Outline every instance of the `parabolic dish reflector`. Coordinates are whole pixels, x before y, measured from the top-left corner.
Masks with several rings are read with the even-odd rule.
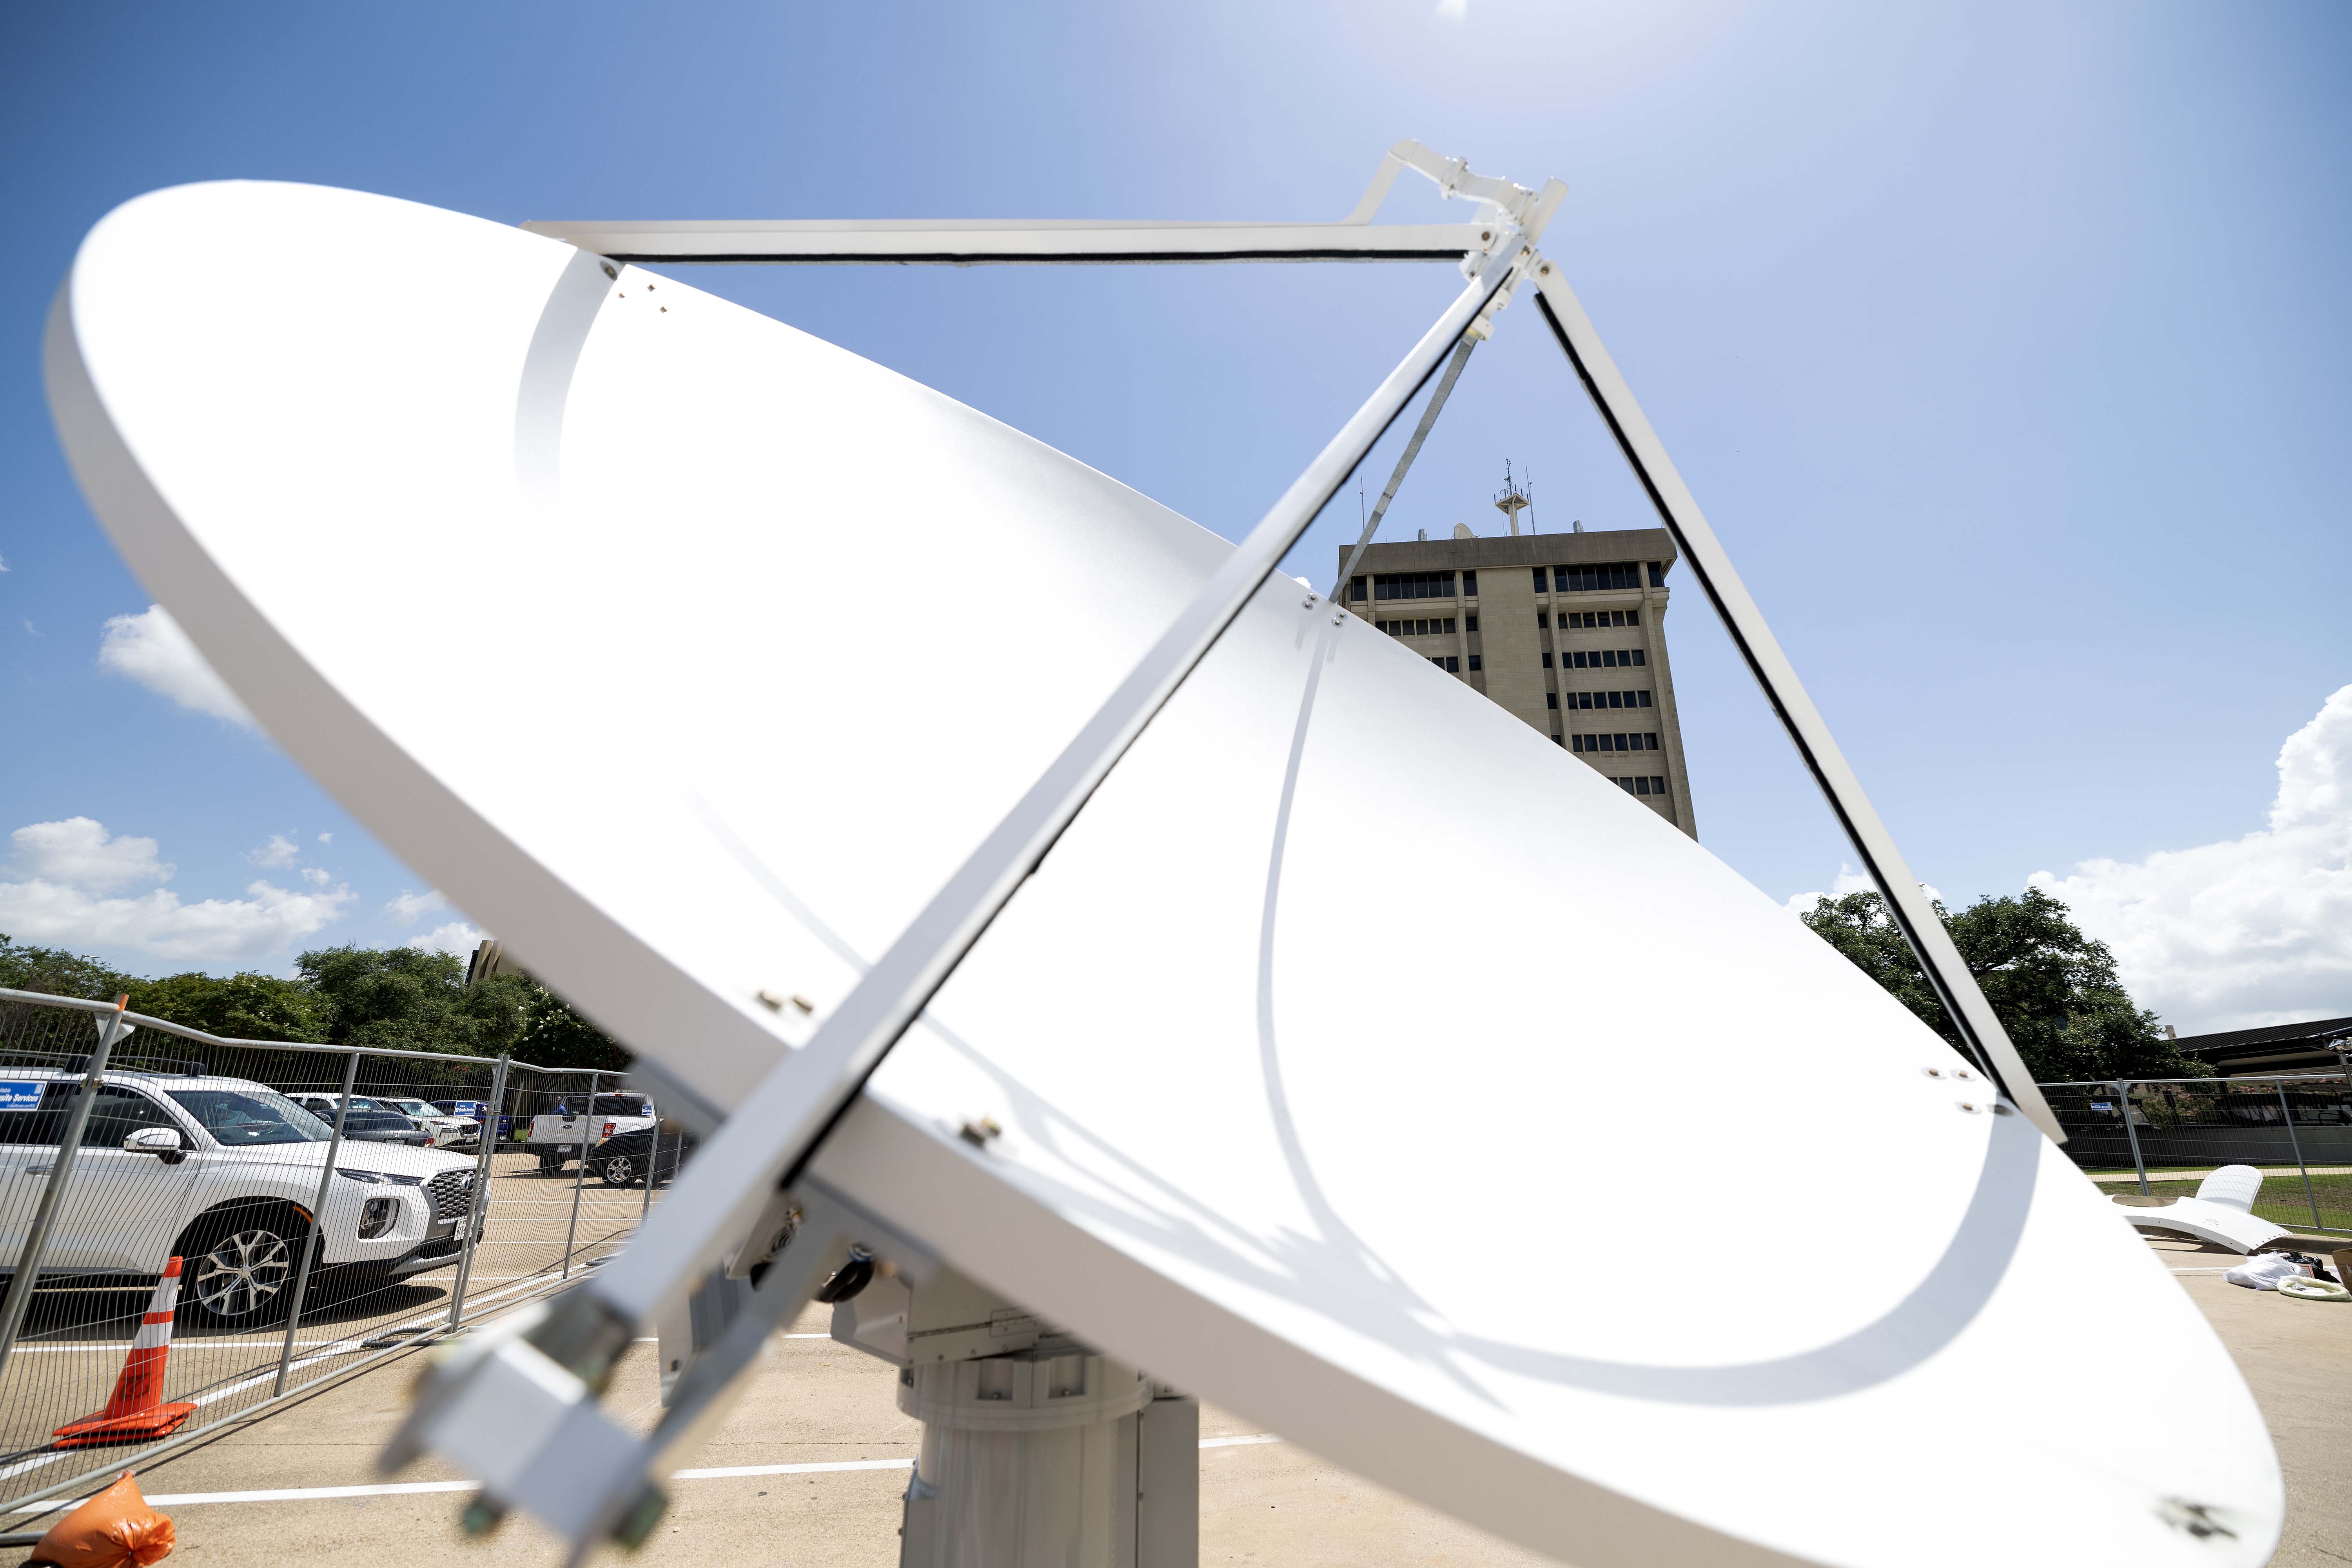
[[[1586,1568],[1624,1563],[2258,1564],[2278,1537],[2282,1484],[2259,1413],[2221,1345],[2146,1247],[2022,1116],[1990,1114],[1945,1044],[1773,901],[1609,782],[1370,626],[1276,578],[1210,654],[876,1076],[814,1170],[962,1270],[1143,1368],[1387,1485]],[[47,351],[51,403],[85,491],[132,565],[278,741],[391,847],[600,1022],[717,1105],[730,1104],[811,1027],[759,994],[806,997],[821,1018],[1068,740],[1230,547],[1086,466],[887,370],[686,285],[482,220],[373,195],[289,184],[215,183],[141,197],[93,229],[55,307]],[[1005,1129],[983,1152],[953,1134],[980,1116]]]

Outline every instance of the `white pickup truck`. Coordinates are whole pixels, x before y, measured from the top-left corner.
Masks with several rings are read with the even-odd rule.
[[[557,1170],[580,1155],[581,1152],[619,1133],[646,1130],[656,1124],[658,1116],[652,1100],[643,1093],[623,1092],[596,1094],[584,1109],[576,1110],[561,1100],[555,1110],[532,1117],[524,1146],[527,1152],[536,1155],[541,1171]]]

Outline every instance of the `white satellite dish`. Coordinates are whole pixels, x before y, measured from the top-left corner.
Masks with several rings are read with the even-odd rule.
[[[1900,1005],[1706,851],[1522,724],[1280,576],[1257,593],[944,986],[805,1169],[815,1186],[1114,1354],[1391,1487],[1585,1568],[1654,1563],[2256,1564],[2278,1539],[2283,1488],[2259,1411],[2202,1317],[2063,1154]],[[685,285],[501,226],[387,198],[294,184],[217,184],[161,191],[115,210],[87,237],[51,317],[51,402],[78,476],[125,556],[273,735],[381,837],[588,1011],[712,1106],[743,1107],[825,1048],[796,1054],[1056,762],[1234,549],[1110,479],[883,368]],[[724,1174],[706,1152],[631,1256],[660,1253]],[[1482,303],[1450,311],[1416,383]],[[459,700],[488,668],[515,702]],[[553,1483],[517,1469],[515,1502]]]

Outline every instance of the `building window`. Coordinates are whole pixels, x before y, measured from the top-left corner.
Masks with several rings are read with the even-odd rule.
[[[1465,617],[1465,626],[1466,632],[1476,633],[1480,630],[1478,616],[1475,615],[1470,615]],[[1475,574],[1465,574],[1465,583],[1475,577]],[[1465,593],[1475,593],[1475,588],[1465,589]]]
[[[1454,574],[1450,572],[1420,572],[1402,574],[1376,574],[1373,577],[1373,597],[1378,600],[1446,598],[1454,596]]]
[[[1647,708],[1653,706],[1649,691],[1582,691],[1567,693],[1567,706],[1577,709],[1626,709]]]
[[[1556,567],[1552,569],[1555,585],[1560,592],[1586,592],[1640,588],[1639,566],[1635,563],[1624,562],[1586,565]],[[1544,569],[1536,568],[1537,586],[1542,588]]]
[[[1563,743],[1563,736],[1559,733],[1554,733],[1551,737],[1557,746]]]
[[[1571,660],[1570,668],[1609,668],[1643,667],[1646,662],[1644,651],[1639,649],[1574,651],[1570,657]]]
[[[1416,619],[1375,622],[1377,628],[1392,636],[1402,637],[1417,636],[1455,635],[1456,619],[1453,617],[1430,617]]]
[[[1656,732],[1645,732],[1639,738],[1640,749],[1654,751],[1660,749]]]
[[[1552,668],[1553,657],[1550,652],[1544,652],[1540,654],[1541,667],[1548,669]]]
[[[1580,627],[1589,629],[1640,626],[1640,611],[1559,612],[1558,621],[1559,627],[1573,629]]]
[[[1462,574],[1462,596],[1466,597],[1474,597],[1477,595],[1476,574],[1475,571],[1466,571]]]
[[[1650,586],[1660,587],[1664,586],[1664,568],[1662,563],[1655,562],[1647,563]]]
[[[1559,693],[1547,692],[1547,708],[1554,710],[1559,708]]]
[[[1655,733],[1628,733],[1610,734],[1583,733],[1576,736],[1572,750],[1582,752],[1615,752],[1654,751],[1658,749]]]
[[[1549,615],[1545,612],[1539,611],[1537,616],[1538,629],[1549,629]],[[1563,626],[1568,624],[1567,617],[1563,616],[1562,622]]]
[[[1642,795],[1664,795],[1667,793],[1664,777],[1656,775],[1616,777],[1612,781],[1628,793]]]
[[[1430,662],[1449,673],[1459,673],[1459,656],[1431,656]]]
[[[1473,672],[1480,672],[1482,668],[1482,656],[1475,654],[1468,655],[1468,669]]]
[[[1366,597],[1366,579],[1360,575],[1352,578],[1350,584],[1350,597],[1352,602],[1362,602]]]

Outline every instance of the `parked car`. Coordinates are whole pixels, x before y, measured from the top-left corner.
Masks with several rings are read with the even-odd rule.
[[[692,1155],[698,1142],[674,1121],[664,1121],[654,1126],[617,1133],[598,1143],[591,1152],[588,1168],[608,1187],[625,1188],[646,1182],[649,1170],[656,1186],[674,1178],[678,1168]]]
[[[434,1141],[431,1133],[403,1115],[368,1097],[353,1096],[351,1110],[344,1119],[343,1136],[347,1140],[396,1143],[423,1148],[431,1146]],[[341,1098],[340,1094],[301,1093],[289,1098],[332,1129]]]
[[[378,1095],[371,1097],[377,1104],[404,1116],[433,1134],[433,1148],[459,1148],[478,1146],[479,1121],[443,1110],[436,1104],[413,1097]]]
[[[289,1301],[301,1249],[308,1241],[331,1129],[299,1103],[259,1083],[220,1075],[108,1071],[58,1205],[42,1271],[68,1275],[159,1275],[172,1256],[183,1258],[182,1307],[197,1321],[231,1329],[253,1328],[281,1314]],[[351,1141],[348,1127],[316,1230],[320,1270],[371,1281],[404,1278],[456,1262],[474,1191],[474,1161],[414,1145],[415,1129],[403,1142]],[[51,1171],[79,1076],[37,1068],[0,1069],[0,1191],[28,1192]],[[0,1259],[20,1258],[32,1215],[32,1203],[0,1204]]]
[[[490,1107],[487,1100],[458,1099],[438,1100],[431,1102],[441,1112],[462,1119],[474,1121],[478,1128],[488,1121]],[[496,1120],[495,1140],[503,1141],[512,1136],[517,1119],[512,1114],[499,1114]]]
[[[530,1121],[525,1151],[537,1156],[541,1171],[558,1171],[582,1152],[620,1133],[648,1129],[656,1124],[654,1101],[641,1093],[615,1092],[579,1098],[576,1109],[571,1097],[557,1100],[548,1112],[534,1116]]]

